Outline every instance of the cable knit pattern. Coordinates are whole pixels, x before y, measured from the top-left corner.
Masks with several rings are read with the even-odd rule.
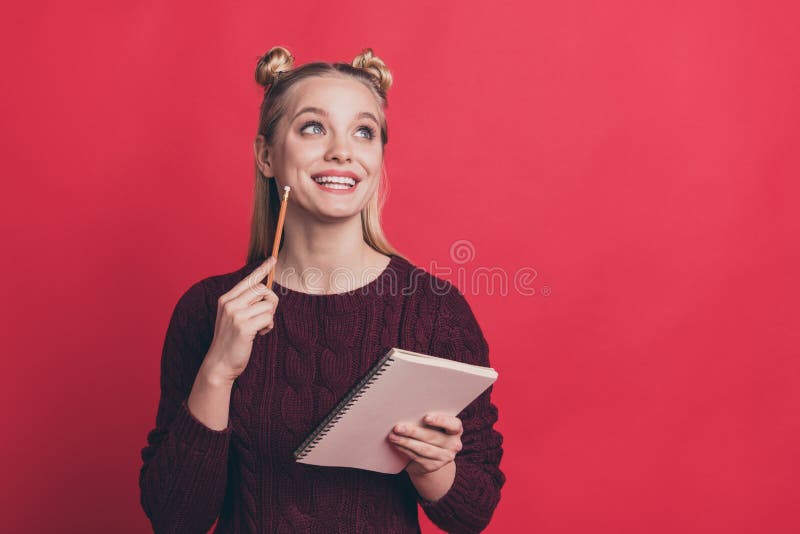
[[[503,436],[493,428],[498,412],[490,399],[491,387],[458,415],[464,424],[463,449],[456,456],[456,478],[448,493],[434,503],[420,497],[405,471],[395,476],[358,469],[313,466],[294,462],[292,452],[375,362],[393,346],[480,365],[489,365],[488,345],[466,299],[456,287],[393,254],[388,267],[364,287],[344,294],[318,295],[297,292],[274,283],[273,288],[280,300],[272,332],[256,337],[248,366],[233,385],[228,428],[219,432],[206,427],[189,412],[186,401],[212,339],[218,298],[255,269],[260,262],[253,262],[231,273],[208,277],[192,285],[178,300],[168,325],[161,358],[161,392],[154,429],[148,434],[140,475],[141,503],[156,533],[206,533],[217,519],[216,533],[316,532],[323,533],[419,533],[418,505],[436,525],[449,532],[480,532],[488,523],[499,500],[505,477],[499,468]]]

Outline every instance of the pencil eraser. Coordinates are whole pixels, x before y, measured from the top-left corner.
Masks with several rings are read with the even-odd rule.
[[[286,185],[285,187],[284,185],[284,190],[287,191],[291,190],[290,189],[290,186]]]

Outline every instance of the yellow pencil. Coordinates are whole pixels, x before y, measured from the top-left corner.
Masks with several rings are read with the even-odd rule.
[[[284,193],[282,197],[276,231],[274,238],[271,257],[272,255],[277,261],[279,247],[281,240],[286,208],[287,205],[290,188],[289,186],[284,186]],[[270,271],[268,278],[267,285],[268,288],[272,289],[274,274],[274,267]]]

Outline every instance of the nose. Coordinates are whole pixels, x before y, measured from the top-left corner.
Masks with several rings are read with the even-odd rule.
[[[327,159],[337,160],[340,163],[350,162],[352,159],[352,153],[347,142],[338,135],[332,135],[330,145],[326,155]]]

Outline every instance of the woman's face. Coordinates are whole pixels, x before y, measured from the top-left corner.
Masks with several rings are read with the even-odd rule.
[[[274,142],[275,146],[268,150],[269,172],[276,177],[279,193],[285,184],[291,187],[290,201],[323,221],[353,217],[361,212],[379,185],[383,156],[380,133],[378,103],[370,90],[358,81],[339,77],[314,77],[299,82],[289,100],[286,114],[280,121]],[[314,178],[319,176],[352,177],[355,181],[355,186],[343,188],[350,184],[334,184],[332,189],[320,184]]]

